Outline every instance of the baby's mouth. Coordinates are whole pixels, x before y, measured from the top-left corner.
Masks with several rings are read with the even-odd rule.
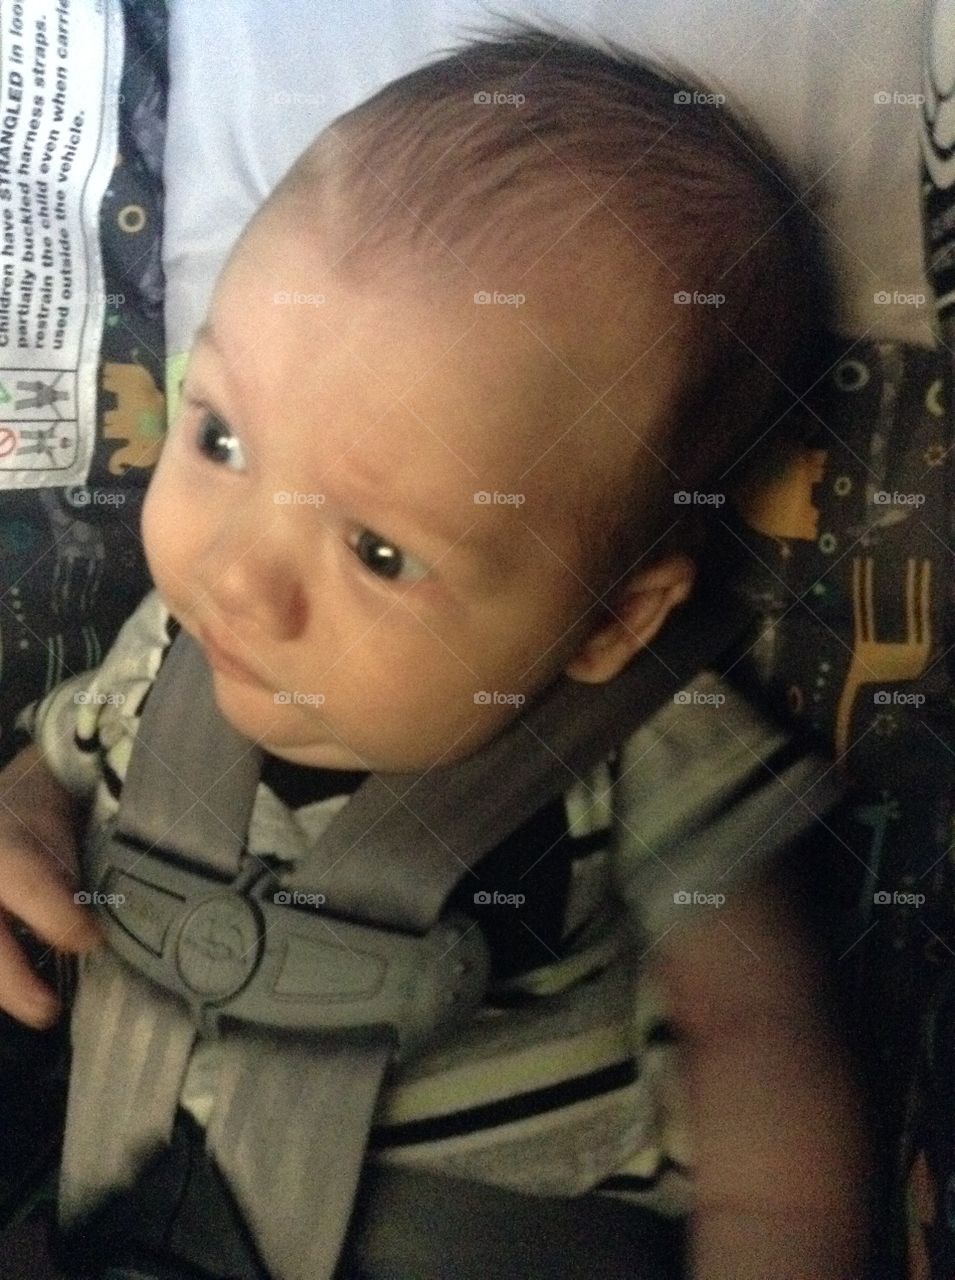
[[[230,651],[222,645],[204,628],[199,628],[197,634],[211,668],[222,674],[244,682],[262,685],[264,683],[252,669]]]

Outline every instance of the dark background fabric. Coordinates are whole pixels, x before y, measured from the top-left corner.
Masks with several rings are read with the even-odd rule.
[[[944,393],[947,354],[895,343],[833,339],[826,377],[818,383],[787,432],[798,444],[789,457],[784,476],[745,496],[727,525],[740,554],[733,585],[751,604],[759,620],[735,674],[746,688],[827,747],[850,785],[849,799],[819,833],[827,853],[816,891],[835,927],[834,977],[842,992],[848,1030],[870,1091],[880,1155],[876,1252],[885,1275],[900,1274],[909,1240],[912,1277],[950,1280],[955,1268],[955,1075],[955,932],[952,854],[955,687],[953,683],[952,550],[948,532],[952,509],[952,418]],[[883,494],[921,496],[922,504],[880,501]]]

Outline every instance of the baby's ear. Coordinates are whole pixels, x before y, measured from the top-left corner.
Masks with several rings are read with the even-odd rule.
[[[617,675],[638,650],[650,643],[674,607],[684,602],[691,593],[696,578],[696,565],[686,554],[673,552],[647,569],[636,571],[614,591],[610,618],[591,633],[565,668],[565,674],[578,681],[601,684]]]

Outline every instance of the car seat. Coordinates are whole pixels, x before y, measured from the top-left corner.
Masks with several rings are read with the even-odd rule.
[[[934,346],[919,227],[917,128],[922,11],[860,0],[792,13],[786,5],[698,5],[636,5],[624,16],[548,5],[554,19],[591,25],[620,42],[671,51],[692,68],[726,81],[781,148],[814,175],[835,165],[812,207],[829,228],[840,286],[829,374],[813,391],[775,459],[726,520],[726,537],[741,550],[735,591],[754,616],[751,647],[733,671],[741,685],[809,735],[828,741],[853,789],[829,831],[829,893],[844,946],[838,978],[862,1016],[854,1027],[881,1128],[880,1236],[876,1254],[888,1274],[934,1277],[951,1273],[955,1174],[950,1087],[953,1014],[950,757],[952,732],[950,645],[951,422],[947,354]],[[425,55],[445,32],[445,9],[368,3],[365,25],[334,5],[321,15],[326,62],[301,35],[317,17],[313,4],[284,5],[282,22],[260,5],[233,12],[234,75],[270,75],[271,93],[237,93],[234,79],[209,72],[221,49],[215,6],[169,5],[169,62],[164,6],[128,0],[122,11],[126,41],[119,91],[120,157],[99,210],[107,294],[127,294],[123,309],[105,315],[98,379],[96,451],[86,485],[3,491],[0,511],[12,557],[3,559],[11,608],[3,623],[7,651],[19,656],[3,668],[3,748],[13,751],[12,713],[70,671],[92,666],[147,585],[136,536],[137,509],[155,454],[164,376],[170,401],[212,278],[239,227],[299,148],[326,120]],[[124,492],[127,506],[97,509],[83,493]],[[10,1035],[45,1054],[51,1039],[10,1030]],[[292,71],[294,49],[308,50],[309,71]],[[160,243],[168,278],[164,297],[157,268]],[[201,181],[214,163],[222,184]],[[11,1196],[23,1197],[12,1168]]]

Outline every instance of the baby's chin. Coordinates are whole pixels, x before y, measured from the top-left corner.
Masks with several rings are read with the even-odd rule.
[[[266,739],[259,739],[259,746],[273,756],[288,763],[300,766],[330,770],[349,771],[371,771],[371,766],[338,744],[326,743],[303,745],[287,745]]]
[[[424,773],[451,762],[444,759],[423,759],[410,754],[402,757],[380,758],[373,755],[360,754],[333,740],[314,740],[306,743],[282,741],[270,735],[256,737],[257,744],[272,756],[295,765],[332,770],[398,775]],[[240,725],[236,725],[240,732],[245,732]]]
[[[363,744],[364,749],[353,748],[334,731],[316,709],[275,701],[281,696],[262,686],[251,684],[213,670],[215,699],[220,713],[238,732],[274,757],[295,765],[333,770],[373,772],[384,774],[418,774],[456,764],[477,750],[501,729],[497,724],[484,725],[478,734],[457,735],[453,741],[432,743],[429,751],[426,735],[415,735],[407,742],[389,744],[383,751],[380,744]]]
[[[331,732],[312,731],[307,733],[274,723],[267,723],[259,709],[241,705],[238,698],[221,698],[217,695],[216,701],[222,715],[234,729],[274,757],[295,765],[327,769],[350,770],[368,770],[371,766],[337,740]]]

